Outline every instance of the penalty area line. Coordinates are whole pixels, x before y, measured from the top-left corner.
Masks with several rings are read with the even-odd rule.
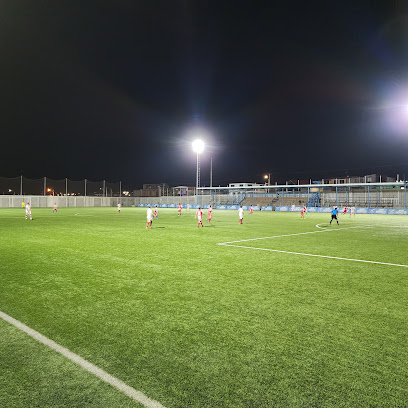
[[[64,347],[56,343],[50,339],[1,311],[0,312],[0,317],[4,320],[27,334],[34,339],[52,349],[70,360],[84,369],[102,380],[106,383],[114,387],[130,398],[142,404],[147,408],[165,408],[163,405],[156,401],[149,398],[141,392],[129,386],[122,381],[113,376]]]
[[[291,251],[286,251],[273,249],[254,247],[250,247],[241,245],[219,244],[221,245],[231,247],[250,249],[255,250],[259,250],[273,252],[289,254],[305,256],[324,258],[349,261],[365,263],[384,265],[402,267],[408,268],[408,265],[400,264],[389,263],[376,261],[347,258],[332,256],[313,254],[295,252]]]
[[[227,242],[217,243],[217,245],[225,245],[235,243],[243,242],[260,240],[278,238],[284,237],[295,236],[311,234],[326,232],[345,230],[349,229],[360,228],[365,228],[365,226],[355,226],[351,227],[337,228],[332,229],[319,227],[317,228],[322,228],[319,230],[306,232],[289,234],[279,235],[275,236],[271,236],[256,238],[247,239],[232,241]],[[315,226],[320,225],[319,223]]]

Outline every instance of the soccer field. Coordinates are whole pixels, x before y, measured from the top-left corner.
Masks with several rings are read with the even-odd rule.
[[[177,217],[177,209],[161,209],[152,229],[146,230],[146,209],[124,207],[119,215],[115,208],[60,208],[56,215],[50,208],[33,208],[33,221],[25,220],[23,209],[0,209],[0,313],[0,407],[7,407],[188,407],[327,407],[408,406],[408,250],[408,216],[339,215],[340,226],[328,225],[330,214],[308,214],[303,221],[298,213],[258,212],[244,215],[244,225],[238,225],[238,211],[214,211],[210,226],[204,219],[204,228],[198,228],[193,209]],[[133,399],[45,344],[39,342],[3,318],[10,316],[151,399],[142,404]]]

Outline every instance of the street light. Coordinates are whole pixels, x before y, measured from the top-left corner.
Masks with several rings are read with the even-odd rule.
[[[192,146],[193,151],[197,154],[197,160],[196,181],[196,204],[199,204],[199,198],[198,193],[200,185],[200,154],[202,154],[204,150],[205,145],[204,141],[200,139],[197,139],[193,141]]]

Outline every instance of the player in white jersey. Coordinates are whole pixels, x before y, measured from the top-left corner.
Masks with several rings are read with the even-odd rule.
[[[120,213],[121,209],[121,205],[119,202],[117,206],[118,213]]]
[[[351,207],[350,208],[350,218],[353,214],[355,217],[356,212],[356,208],[353,206]]]
[[[26,221],[27,219],[28,215],[31,221],[32,220],[31,207],[30,203],[27,203],[25,207],[26,212],[25,217]]]
[[[53,213],[56,212],[58,212],[57,205],[55,202],[53,208]]]
[[[200,206],[196,212],[195,218],[199,219],[198,220],[198,228],[201,225],[203,227],[202,219],[203,213],[201,209],[201,208]]]
[[[147,223],[146,228],[147,230],[150,226],[150,229],[152,229],[152,219],[153,219],[151,206],[149,206],[147,210]]]
[[[239,215],[239,224],[243,224],[243,218],[244,212],[242,207],[241,205],[238,211]]]

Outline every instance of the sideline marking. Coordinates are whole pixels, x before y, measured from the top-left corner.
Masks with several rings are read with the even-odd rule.
[[[344,260],[358,262],[385,265],[403,267],[408,267],[408,265],[400,264],[389,263],[376,261],[364,260],[349,258],[321,255],[311,254],[280,250],[263,248],[243,246],[241,245],[219,244],[220,245],[239,248],[251,249],[267,251],[274,252],[282,253],[299,255],[315,257],[326,258],[340,260]]]
[[[24,324],[23,323],[0,311],[0,317],[4,320],[27,334],[31,337],[61,354],[90,373],[98,377],[105,382],[114,387],[132,399],[140,403],[148,408],[165,408],[163,405],[156,401],[149,398],[141,392],[136,390],[110,374],[74,353],[34,330]]]

